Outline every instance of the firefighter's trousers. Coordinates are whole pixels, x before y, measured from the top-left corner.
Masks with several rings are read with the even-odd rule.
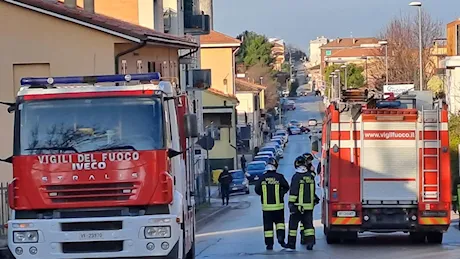
[[[269,211],[263,211],[263,220],[264,232],[265,244],[268,246],[274,246],[274,235],[275,233],[273,228],[275,224],[276,230],[276,236],[280,244],[284,244],[285,236],[285,227],[284,208],[283,210]]]
[[[290,215],[289,225],[289,229],[288,244],[291,245],[296,245],[297,229],[300,221],[303,225],[303,232],[306,245],[315,245],[315,232],[313,224],[313,210],[306,210],[302,212],[298,211]]]

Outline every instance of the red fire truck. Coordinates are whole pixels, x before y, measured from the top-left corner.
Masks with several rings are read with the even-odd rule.
[[[193,174],[186,163],[188,151],[186,145],[197,136],[196,117],[188,113],[187,96],[179,92],[172,81],[162,81],[158,73],[145,74],[42,78],[24,78],[15,103],[10,105],[9,111],[15,113],[14,137],[14,154],[11,159],[14,179],[8,187],[9,203],[12,210],[12,217],[8,222],[8,245],[15,258],[125,258],[129,257],[194,258],[194,237],[195,227],[193,193]]]
[[[324,118],[322,136],[322,185],[324,192],[322,208],[322,221],[326,238],[329,244],[339,243],[343,240],[357,240],[358,233],[367,232],[385,233],[390,232],[402,232],[409,233],[414,242],[441,243],[445,232],[450,225],[451,187],[447,107],[440,101],[433,102],[432,92],[416,91],[388,100],[373,98],[365,91],[346,91],[340,102],[334,102],[328,107]],[[318,142],[312,148],[318,151]]]

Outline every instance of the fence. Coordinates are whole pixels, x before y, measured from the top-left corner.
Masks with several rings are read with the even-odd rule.
[[[7,194],[8,183],[4,182],[0,182],[0,235],[6,235],[7,231],[6,227],[5,229],[5,224],[8,222],[10,214],[10,209],[8,205],[8,192]]]

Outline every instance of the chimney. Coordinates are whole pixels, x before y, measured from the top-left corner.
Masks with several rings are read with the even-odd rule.
[[[335,39],[337,40],[337,43],[340,43],[340,38]]]
[[[84,0],[84,9],[89,12],[92,13],[96,12],[95,11],[95,7],[94,0]]]
[[[76,0],[64,0],[64,2],[67,7],[74,8],[76,7]]]
[[[353,44],[356,44],[357,41],[354,37],[353,40]]]

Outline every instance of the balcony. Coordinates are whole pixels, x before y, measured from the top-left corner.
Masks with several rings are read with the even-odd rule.
[[[210,16],[208,15],[196,15],[184,13],[184,32],[193,35],[205,35],[210,33]]]

